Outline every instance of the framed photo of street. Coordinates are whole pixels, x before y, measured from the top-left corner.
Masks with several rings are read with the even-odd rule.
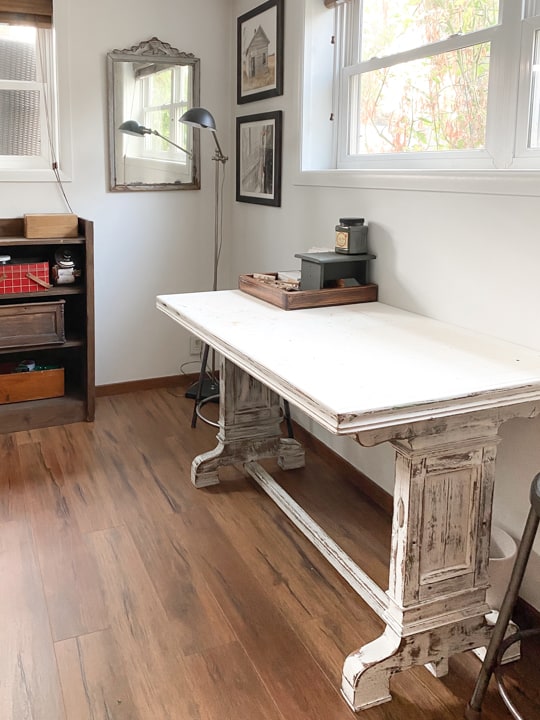
[[[284,94],[283,93],[284,0],[270,0],[237,18],[237,103],[242,104]]]
[[[237,117],[236,124],[236,201],[241,202],[253,203],[279,207],[281,203],[281,164],[282,142],[282,111],[274,111],[260,114]]]

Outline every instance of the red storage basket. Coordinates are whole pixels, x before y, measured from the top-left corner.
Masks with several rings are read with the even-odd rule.
[[[49,262],[40,262],[20,263],[0,265],[0,295],[18,293],[27,293],[41,291],[51,286],[49,280]]]

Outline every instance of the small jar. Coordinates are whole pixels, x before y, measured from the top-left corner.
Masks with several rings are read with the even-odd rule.
[[[56,285],[69,284],[73,284],[81,275],[81,271],[77,264],[77,262],[70,249],[65,248],[55,251],[55,265],[51,268],[53,281]]]
[[[367,253],[367,227],[364,223],[364,218],[340,218],[339,223],[336,227],[335,252],[345,254],[363,254]]]

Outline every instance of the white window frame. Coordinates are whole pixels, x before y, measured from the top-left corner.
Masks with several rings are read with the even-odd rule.
[[[519,167],[528,168],[539,168],[540,148],[528,148],[529,128],[529,118],[531,102],[532,76],[533,71],[532,60],[536,32],[540,34],[540,0],[530,0],[531,11],[536,10],[539,14],[523,19],[522,36],[522,46],[523,50],[521,58],[519,86],[519,102],[517,108],[516,133],[516,163]]]
[[[296,179],[297,184],[306,185],[448,191],[540,196],[540,150],[526,148],[532,45],[535,29],[540,27],[540,16],[521,20],[522,4],[526,14],[533,14],[540,10],[540,0],[501,0],[501,23],[493,33],[492,42],[507,50],[509,41],[513,43],[513,53],[494,53],[496,60],[491,64],[488,113],[496,102],[502,110],[498,115],[496,127],[488,128],[485,151],[450,153],[446,159],[439,152],[434,164],[416,154],[408,153],[408,157],[396,161],[396,153],[377,160],[371,159],[361,168],[340,149],[346,146],[347,126],[340,108],[346,73],[340,71],[345,62],[346,45],[354,40],[343,31],[345,13],[357,12],[360,0],[337,6],[334,11],[333,33],[335,37],[334,53],[334,96],[329,109],[334,121],[325,125],[316,138],[314,116],[319,105],[325,106],[326,96],[316,89],[313,67],[317,62],[317,54],[324,40],[317,36],[317,28],[323,21],[328,27],[328,20],[324,18],[320,0],[305,0],[305,31],[302,120],[302,146],[300,156],[300,171]],[[320,145],[332,148],[331,157],[316,157]],[[350,21],[346,26],[350,31],[354,24]],[[521,52],[515,53],[516,43],[520,46]],[[417,161],[412,167],[411,157]]]
[[[52,33],[50,29],[38,28],[36,32],[36,53],[44,62],[36,61],[36,79],[32,81],[0,80],[0,89],[5,90],[37,92],[39,96],[39,111],[40,141],[41,155],[0,155],[0,167],[10,170],[15,169],[47,169],[51,163],[51,154],[48,140],[47,119],[46,108],[50,97],[56,94],[50,92],[50,78],[41,76],[43,69],[48,76],[48,70],[51,65],[51,47]]]
[[[71,181],[72,158],[70,136],[69,80],[68,73],[69,64],[67,51],[68,13],[68,0],[54,0],[54,25],[50,30],[39,30],[42,56],[44,60],[44,77],[38,79],[34,87],[30,87],[29,83],[24,83],[25,89],[39,89],[40,96],[41,155],[32,157],[26,156],[0,156],[0,182],[57,182],[59,177],[62,181]],[[47,128],[44,93],[48,94],[45,101],[49,109],[50,137]],[[17,88],[19,84],[13,83],[10,87]],[[56,173],[53,167],[53,161],[57,164]]]
[[[190,88],[192,84],[188,83],[188,97],[182,98],[181,86],[183,74],[192,72],[191,66],[177,65],[172,65],[173,80],[172,95],[170,102],[157,106],[150,105],[146,98],[148,91],[147,82],[148,78],[142,78],[138,81],[140,85],[140,94],[135,94],[141,97],[142,124],[147,127],[154,127],[150,119],[153,112],[168,109],[171,117],[171,133],[169,139],[182,147],[187,147],[189,140],[185,125],[179,122],[180,118],[191,105],[192,101]],[[160,152],[151,151],[153,136],[147,134],[144,138],[139,157],[159,162],[168,162],[177,167],[183,166],[186,183],[190,178],[190,170],[188,166],[188,156],[183,152],[179,150],[172,145],[168,144],[167,149]]]

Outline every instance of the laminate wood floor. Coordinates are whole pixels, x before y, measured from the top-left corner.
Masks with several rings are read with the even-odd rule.
[[[190,463],[195,454],[215,447],[215,429],[199,421],[196,430],[190,428],[192,405],[180,387],[98,398],[96,421],[0,436],[0,720],[348,720],[461,719],[480,665],[472,652],[451,658],[449,676],[437,680],[424,668],[415,668],[391,678],[393,701],[354,715],[339,696],[340,677],[344,656],[382,633],[382,622],[292,525],[266,495],[238,470],[228,469],[220,486],[197,491],[190,483]],[[306,446],[306,469],[283,473],[272,462],[266,466],[351,555],[384,587],[387,576],[390,517],[361,493],[351,469],[297,427],[297,436]],[[539,682],[532,661],[512,668],[516,689],[536,719],[540,717]],[[493,687],[485,703],[486,720],[503,720],[510,717]],[[538,655],[538,643],[529,655]]]

